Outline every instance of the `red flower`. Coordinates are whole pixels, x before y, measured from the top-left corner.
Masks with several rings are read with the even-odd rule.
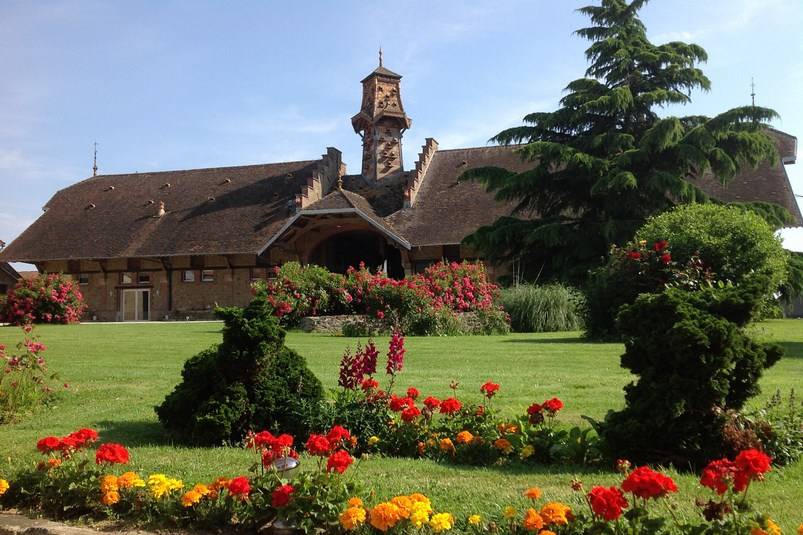
[[[378,319],[384,319],[385,315],[383,311],[382,310],[378,310],[376,313],[377,320]]]
[[[412,398],[408,397],[399,397],[394,394],[391,397],[389,404],[390,409],[395,412],[400,412],[406,408],[410,408],[414,406],[414,402]]]
[[[441,403],[442,402],[438,399],[432,396],[428,396],[423,402],[425,406],[431,410],[433,410],[438,407]]]
[[[538,414],[543,410],[543,406],[537,403],[534,403],[528,407],[527,412],[528,415],[533,416]]]
[[[668,253],[664,253],[661,257],[661,260],[663,264],[667,265],[671,262],[672,258],[670,253],[666,252]]]
[[[234,497],[244,500],[248,498],[251,490],[249,479],[243,475],[230,480],[228,486],[229,493]]]
[[[96,464],[108,463],[109,464],[127,464],[129,461],[129,453],[125,447],[120,444],[114,443],[104,443],[96,450]]]
[[[659,252],[665,249],[668,245],[668,241],[663,239],[655,242],[653,246],[653,250],[656,252]]]
[[[765,473],[771,470],[771,458],[761,451],[754,449],[749,449],[741,452],[737,455],[734,461],[736,468],[736,472],[734,484],[734,490],[740,492],[748,487],[751,480],[761,479]]]
[[[460,401],[453,397],[451,397],[442,401],[440,405],[440,412],[444,414],[453,414],[459,411],[463,407]]]
[[[329,441],[325,436],[311,433],[305,446],[307,452],[313,455],[323,456],[328,455],[331,450],[331,445]]]
[[[677,492],[677,487],[674,481],[670,477],[652,470],[646,466],[642,466],[631,472],[623,482],[621,487],[624,491],[633,493],[635,495],[642,498],[656,498],[665,496],[671,492]]]
[[[401,419],[405,422],[409,423],[415,420],[419,415],[420,417],[421,411],[417,407],[413,406],[414,407],[409,407],[405,409],[401,412]]]
[[[501,385],[488,381],[480,387],[480,392],[485,395],[488,399],[492,398],[498,391]]]
[[[622,509],[628,507],[628,503],[620,489],[614,486],[607,488],[600,486],[596,486],[588,493],[588,497],[591,508],[596,515],[608,521],[612,521],[618,519],[622,513]]]
[[[641,257],[641,253],[637,251],[631,251],[627,253],[627,257],[632,260],[639,260]]]
[[[710,462],[701,475],[700,484],[711,489],[716,491],[720,495],[724,494],[728,489],[730,483],[734,480],[737,470],[735,463],[727,459],[721,459]]]
[[[368,377],[362,381],[361,386],[362,390],[367,391],[369,391],[378,388],[379,384],[378,381],[377,381],[372,378]]]
[[[80,448],[84,446],[89,443],[93,443],[97,440],[99,435],[95,430],[87,428],[83,428],[68,435],[71,438],[75,441],[77,448]]]
[[[269,431],[261,431],[253,436],[252,444],[257,447],[269,447],[273,444],[276,439]],[[251,447],[251,444],[248,445]]]
[[[543,408],[554,415],[556,413],[564,407],[563,403],[559,398],[553,397],[552,399],[545,401],[542,405]]]
[[[326,437],[332,447],[338,447],[342,441],[346,441],[350,440],[351,436],[350,432],[342,426],[338,425],[334,425],[328,433]]]
[[[332,454],[331,454],[327,460],[327,472],[331,472],[334,471],[341,474],[355,461],[346,450],[339,450]]]
[[[37,442],[37,448],[41,453],[45,454],[59,449],[61,442],[59,438],[53,436],[49,436],[41,439]]]
[[[291,501],[291,495],[295,492],[295,488],[289,484],[285,484],[278,487],[272,492],[271,499],[271,503],[272,507],[277,508],[285,507]]]
[[[408,397],[414,400],[418,398],[420,394],[419,390],[414,387],[409,387],[406,392],[407,396]]]

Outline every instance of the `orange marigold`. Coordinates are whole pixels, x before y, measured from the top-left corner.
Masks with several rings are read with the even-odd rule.
[[[398,506],[390,502],[384,502],[379,504],[370,511],[370,524],[375,528],[384,532],[393,527],[402,519],[402,512]]]
[[[495,448],[506,454],[510,453],[514,450],[510,441],[504,438],[500,438],[495,440],[493,444]]]
[[[447,453],[454,453],[455,449],[454,445],[451,439],[447,437],[440,440],[440,449]]]
[[[101,493],[105,494],[114,491],[118,491],[118,480],[117,476],[111,475],[106,475],[101,478],[100,483],[100,489]]]
[[[565,525],[568,524],[571,514],[571,508],[563,503],[557,502],[549,502],[542,507],[540,514],[547,524]]]
[[[361,526],[365,522],[366,516],[366,510],[359,506],[351,506],[340,514],[339,519],[341,526],[346,530],[353,530]]]
[[[412,508],[413,502],[408,496],[396,496],[389,501],[398,507],[401,511],[401,516],[406,519],[410,517],[410,513]]]
[[[474,437],[472,433],[466,430],[459,432],[456,436],[456,442],[460,444],[467,444],[471,443]]]
[[[101,503],[107,506],[113,505],[119,502],[120,498],[119,494],[116,490],[112,490],[104,493],[101,498]]]
[[[535,532],[539,530],[545,526],[543,517],[534,509],[530,508],[526,511],[523,522],[523,526],[527,531]]]
[[[528,498],[533,500],[537,500],[541,498],[542,492],[540,488],[536,487],[531,487],[526,490],[523,495]]]

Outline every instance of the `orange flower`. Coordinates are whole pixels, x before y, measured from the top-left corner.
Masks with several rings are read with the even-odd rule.
[[[456,442],[460,444],[467,444],[471,443],[474,437],[469,431],[465,430],[460,432],[456,435]]]
[[[118,485],[117,480],[118,480],[117,476],[111,475],[106,475],[101,478],[100,483],[100,489],[101,493],[105,494],[118,491]]]
[[[447,437],[440,440],[440,449],[447,453],[454,454],[455,450],[454,444],[451,439]]]
[[[384,502],[379,504],[370,511],[370,524],[375,528],[384,532],[393,527],[402,519],[402,512],[398,506],[389,502]]]
[[[390,503],[394,504],[400,509],[401,513],[401,517],[406,519],[409,518],[413,502],[408,496],[396,496],[390,500]]]
[[[55,468],[59,467],[62,463],[62,460],[58,458],[48,458],[47,463],[49,468]]]
[[[112,490],[103,494],[101,498],[101,501],[104,505],[109,506],[113,505],[119,502],[120,497],[118,492],[116,490]]]
[[[533,532],[540,530],[544,525],[544,520],[538,512],[534,509],[531,508],[526,511],[523,522],[523,525],[526,530]]]
[[[532,500],[537,500],[541,498],[542,492],[540,488],[536,487],[531,487],[525,491],[523,495],[528,498]]]
[[[571,508],[563,503],[557,502],[549,502],[542,507],[540,514],[547,524],[567,525],[571,516]]]
[[[501,451],[505,454],[510,454],[513,450],[512,443],[508,440],[503,438],[500,438],[495,440],[493,444],[495,448]]]

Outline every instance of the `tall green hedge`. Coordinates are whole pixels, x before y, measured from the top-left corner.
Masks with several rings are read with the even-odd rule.
[[[580,292],[570,287],[559,284],[548,284],[542,285],[522,284],[512,287],[503,289],[501,293],[502,306],[509,315],[512,328],[517,332],[548,332],[577,330],[583,327],[583,316],[584,298]]]

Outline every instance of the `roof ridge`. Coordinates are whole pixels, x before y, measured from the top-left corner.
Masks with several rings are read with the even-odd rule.
[[[446,152],[450,152],[480,149],[490,149],[513,148],[520,147],[525,145],[528,143],[518,143],[520,144],[502,145],[489,145],[483,146],[465,147],[459,148],[441,149],[439,148],[435,153]]]
[[[140,171],[124,173],[106,174],[101,174],[87,178],[73,184],[78,184],[92,180],[103,178],[117,177],[139,175],[153,175],[173,173],[201,171],[242,169],[267,166],[272,165],[305,164],[316,162],[322,158],[317,159],[289,161],[283,162],[275,162],[251,164],[216,167],[207,167],[195,168],[177,169],[153,171]]]

